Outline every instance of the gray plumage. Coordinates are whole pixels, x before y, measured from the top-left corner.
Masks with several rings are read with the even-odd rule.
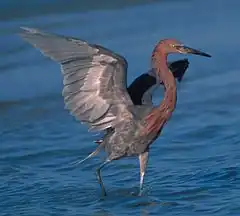
[[[174,109],[176,100],[175,96],[175,83],[174,76],[168,71],[161,71],[166,74],[163,82],[166,88],[167,75],[171,82],[170,94],[165,96],[164,102],[157,111],[153,108],[151,103],[148,105],[134,105],[128,93],[126,84],[127,70],[128,65],[125,58],[101,46],[95,44],[91,44],[79,39],[46,33],[35,29],[23,27],[20,36],[37,48],[44,54],[61,65],[61,69],[63,76],[63,83],[64,85],[62,93],[66,107],[76,119],[86,124],[90,130],[104,131],[106,132],[103,140],[96,150],[83,160],[81,162],[97,154],[103,147],[107,155],[106,161],[97,169],[97,176],[104,195],[106,194],[99,170],[109,162],[125,156],[139,156],[140,168],[140,193],[142,188],[144,176],[148,159],[149,146],[158,136],[162,128],[171,115],[171,113]],[[183,49],[207,56],[207,54],[179,45],[177,41],[170,40],[166,40],[159,43],[158,47],[165,42],[170,51],[175,47],[172,52],[179,52],[183,53]],[[175,43],[176,46],[169,47],[167,43]],[[182,78],[186,68],[177,77]],[[146,116],[154,118],[145,122]],[[148,123],[148,133],[144,132]],[[157,55],[155,49],[153,58]],[[170,105],[166,104],[170,101]]]
[[[49,57],[60,64],[63,77],[63,82],[64,86],[62,94],[64,98],[65,106],[75,118],[87,124],[90,130],[102,131],[110,127],[114,129],[111,135],[107,136],[102,145],[105,147],[109,160],[117,159],[125,155],[129,156],[142,154],[148,148],[150,137],[142,137],[139,133],[144,126],[141,119],[151,110],[152,106],[143,106],[138,108],[134,106],[128,94],[126,84],[127,62],[125,58],[109,50],[98,45],[94,45],[89,44],[85,41],[77,39],[43,32],[36,29],[28,28],[24,27],[20,35],[23,38],[41,51],[44,55]]]

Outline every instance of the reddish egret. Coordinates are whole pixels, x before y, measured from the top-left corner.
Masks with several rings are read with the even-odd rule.
[[[60,64],[63,77],[64,88],[62,93],[66,107],[76,119],[88,125],[89,130],[103,131],[107,131],[102,142],[98,145],[97,149],[84,159],[83,161],[97,154],[103,148],[107,155],[105,161],[96,169],[97,177],[104,196],[106,193],[101,176],[100,171],[105,165],[114,160],[129,156],[138,156],[140,164],[140,192],[141,194],[148,158],[150,145],[156,140],[165,124],[170,118],[175,108],[177,99],[176,82],[168,67],[167,60],[168,54],[176,53],[200,55],[207,57],[212,57],[208,54],[186,46],[182,43],[174,39],[166,39],[159,41],[152,53],[152,67],[156,73],[156,78],[162,81],[165,90],[163,99],[159,106],[155,107],[151,105],[134,105],[127,91],[126,82],[127,66],[127,62],[125,58],[101,46],[94,44],[90,44],[83,40],[46,33],[35,29],[23,27],[23,32],[19,34],[27,41],[40,50],[44,54]]]

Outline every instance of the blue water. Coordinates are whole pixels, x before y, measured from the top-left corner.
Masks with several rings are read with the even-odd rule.
[[[24,2],[9,0],[2,0],[0,6],[0,117],[0,215],[6,216],[15,215],[33,216],[59,215],[92,215],[96,216],[129,215],[175,215],[190,216],[195,215],[240,216],[240,68],[239,64],[240,46],[239,12],[240,4],[238,0],[223,0],[141,1],[131,4],[126,1],[88,1],[43,1],[37,0]],[[162,38],[173,37],[189,45],[212,54],[212,59],[189,56],[190,66],[182,83],[178,85],[178,99],[177,108],[172,118],[152,147],[143,196],[137,196],[139,181],[138,159],[124,159],[114,162],[102,171],[108,196],[103,199],[94,171],[103,159],[102,155],[86,162],[80,166],[74,167],[69,163],[83,158],[97,146],[93,142],[100,135],[87,133],[87,128],[74,120],[64,108],[63,100],[61,96],[62,80],[58,65],[46,58],[18,37],[19,26],[37,27],[48,31],[78,37],[107,47],[125,56],[129,63],[129,83],[137,76],[149,69],[151,52],[155,44]],[[162,89],[154,94],[154,101],[158,104],[162,96]],[[176,59],[184,56],[176,55],[169,58]]]

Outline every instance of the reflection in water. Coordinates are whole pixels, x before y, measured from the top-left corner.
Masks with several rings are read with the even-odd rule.
[[[240,0],[189,1],[167,0],[152,4],[153,1],[97,1],[61,0],[57,1],[41,0],[22,1],[16,0],[0,0],[0,52],[1,56],[0,67],[0,183],[0,207],[2,215],[56,215],[60,216],[81,215],[123,216],[170,215],[185,215],[213,215],[225,215],[234,216],[239,215],[240,198],[239,194],[240,176],[239,162],[240,142],[240,113],[239,44],[240,32],[238,27]],[[109,195],[102,199],[99,186],[94,172],[101,158],[95,158],[84,166],[71,168],[68,163],[75,159],[85,157],[95,146],[95,137],[88,136],[86,127],[73,120],[65,109],[61,95],[62,79],[59,66],[43,58],[39,52],[29,47],[15,34],[21,26],[29,26],[66,35],[72,35],[104,45],[125,56],[129,62],[129,81],[133,80],[149,67],[149,57],[153,47],[161,37],[174,37],[192,45],[211,51],[214,57],[211,61],[205,61],[189,56],[190,66],[185,80],[179,85],[178,106],[175,114],[152,149],[144,196],[138,197],[138,185],[139,177],[137,160],[129,167],[129,161],[123,160],[117,168],[110,166],[103,172]],[[146,2],[152,2],[145,5],[117,10],[109,9],[123,7],[129,4],[142,4]],[[91,9],[99,9],[101,6],[106,11],[96,11],[82,12]],[[159,93],[154,99],[159,99]]]
[[[167,209],[176,207],[181,206],[180,202],[159,200],[159,198],[149,195],[149,191],[145,191],[141,196],[138,195],[139,189],[138,187],[134,187],[132,188],[123,188],[115,190],[112,190],[108,191],[108,193],[106,197],[101,197],[99,201],[97,209],[99,210],[93,213],[93,215],[101,215],[105,216],[114,215],[118,215],[117,211],[113,210],[116,209],[129,209],[126,211],[132,212],[133,215],[137,215],[144,216],[150,215],[154,212],[158,212],[163,208]],[[109,206],[112,206],[111,211],[110,213],[109,209]],[[113,212],[116,214],[111,214],[111,212]],[[118,200],[117,204],[116,200]]]

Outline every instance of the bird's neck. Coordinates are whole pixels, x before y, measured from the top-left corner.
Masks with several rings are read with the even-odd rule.
[[[158,109],[160,110],[162,117],[163,117],[167,118],[165,120],[167,121],[170,117],[176,106],[177,96],[176,86],[176,82],[174,77],[170,70],[169,70],[167,62],[167,55],[165,54],[160,53],[156,53],[154,57],[154,65],[156,68],[157,76],[159,76],[163,83],[165,89],[164,96],[164,97]]]
[[[146,123],[146,128],[142,131],[146,134],[153,133],[151,132],[158,133],[158,135],[161,131],[166,122],[168,121],[171,116],[173,111],[174,111],[176,104],[177,97],[176,92],[176,82],[174,77],[172,73],[169,71],[167,63],[167,55],[164,54],[164,50],[161,50],[161,46],[157,46],[154,51],[152,55],[152,59],[153,67],[156,71],[156,74],[160,79],[162,81],[165,88],[164,97],[159,107],[154,108],[146,117],[145,119]]]

